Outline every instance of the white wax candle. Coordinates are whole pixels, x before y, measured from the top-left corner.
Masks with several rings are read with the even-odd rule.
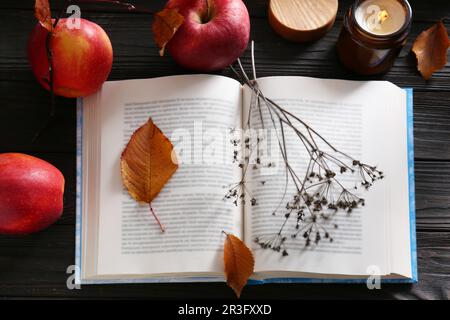
[[[358,6],[355,12],[355,17],[358,24],[365,30],[370,33],[377,35],[387,35],[392,34],[401,29],[406,20],[406,12],[402,4],[396,0],[366,0]]]

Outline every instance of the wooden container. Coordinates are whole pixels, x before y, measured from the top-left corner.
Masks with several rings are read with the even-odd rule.
[[[269,6],[269,22],[273,29],[281,36],[289,40],[299,42],[307,42],[316,40],[321,37],[333,27],[338,9],[338,0],[271,0]]]

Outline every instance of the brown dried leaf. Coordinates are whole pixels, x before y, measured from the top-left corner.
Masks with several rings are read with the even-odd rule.
[[[441,69],[446,65],[447,59],[447,50],[450,44],[447,31],[442,21],[440,21],[430,28],[424,31],[418,36],[413,45],[412,50],[416,55],[418,63],[418,69],[424,79],[426,80],[430,79],[433,73]]]
[[[153,122],[151,118],[142,126],[134,132],[121,156],[121,174],[124,185],[131,196],[137,201],[150,204],[173,174],[177,170],[178,166],[176,156],[170,141]],[[150,209],[155,218],[160,225],[162,232],[164,229],[150,205]]]
[[[54,31],[53,30],[53,27],[51,13],[49,2],[48,0],[35,0],[35,16],[36,18],[42,26],[50,32]]]
[[[226,237],[224,247],[224,266],[227,283],[234,291],[239,299],[242,290],[246,284],[249,278],[254,271],[254,260],[253,255],[249,248],[238,238],[231,234],[225,233]]]
[[[156,13],[153,17],[152,32],[153,32],[154,40],[160,49],[160,56],[163,56],[165,47],[172,38],[184,21],[184,17],[178,13],[178,9],[164,9]]]

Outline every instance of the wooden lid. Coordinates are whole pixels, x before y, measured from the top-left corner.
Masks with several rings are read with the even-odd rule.
[[[338,8],[338,0],[270,0],[269,11],[269,22],[274,30],[280,35],[285,38],[292,41],[303,42],[312,41],[321,37],[332,28],[335,20]]]

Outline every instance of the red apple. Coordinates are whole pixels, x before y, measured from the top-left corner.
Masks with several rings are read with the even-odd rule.
[[[68,97],[82,97],[96,92],[108,77],[112,68],[113,53],[111,43],[105,31],[98,24],[80,18],[79,28],[74,28],[67,18],[59,20],[51,38],[50,45],[53,58],[53,75],[54,91],[56,95]],[[49,90],[49,68],[46,44],[48,31],[38,23],[32,31],[28,42],[28,57],[34,74],[43,87]]]
[[[241,0],[169,0],[165,8],[177,8],[180,14],[184,16],[184,22],[167,45],[168,51],[177,63],[186,68],[199,71],[208,72],[223,69],[232,63],[243,54],[248,44],[250,31],[250,20],[247,8]]]
[[[0,155],[0,234],[19,235],[33,233],[41,230],[51,225],[61,216],[63,209],[64,177],[60,171],[52,165],[45,161],[28,155],[16,153],[5,153]]]

